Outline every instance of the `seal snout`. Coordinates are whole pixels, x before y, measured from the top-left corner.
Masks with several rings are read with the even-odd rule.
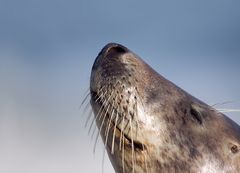
[[[104,47],[99,54],[100,55],[102,55],[106,57],[113,57],[117,56],[121,54],[123,54],[129,51],[128,49],[120,44],[116,43],[109,43],[105,46]]]

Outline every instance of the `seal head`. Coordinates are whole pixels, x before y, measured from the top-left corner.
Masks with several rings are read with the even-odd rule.
[[[111,43],[104,47],[97,57],[92,68],[90,84],[91,100],[91,104],[95,115],[95,119],[100,133],[111,161],[116,172],[120,173],[124,172],[128,173],[132,172],[139,173],[238,173],[240,170],[240,127],[228,117],[189,94],[159,74],[154,70],[139,57],[127,48],[119,44]]]

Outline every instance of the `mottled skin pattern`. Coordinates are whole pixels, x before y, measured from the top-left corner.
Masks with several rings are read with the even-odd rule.
[[[135,54],[125,47],[115,43],[110,43],[103,48],[96,59],[92,69],[90,88],[91,92],[91,104],[96,117],[105,99],[108,99],[109,109],[104,109],[106,114],[102,128],[101,135],[104,142],[106,141],[106,133],[108,124],[110,128],[107,140],[106,147],[108,154],[116,172],[120,173],[124,172],[129,173],[133,172],[142,173],[240,173],[240,126],[227,117],[201,101],[192,96],[169,81],[160,75]],[[124,144],[124,157],[120,149],[121,131],[122,129]],[[114,146],[114,153],[111,153],[113,136],[115,136]],[[102,121],[97,118],[96,120],[99,130]],[[134,162],[132,162],[132,151],[134,150]],[[95,100],[103,93],[99,102]],[[116,116],[116,112],[118,112],[118,118],[115,124]],[[117,129],[113,135],[115,126]],[[132,125],[128,122],[132,120]],[[132,146],[132,139],[134,148]]]

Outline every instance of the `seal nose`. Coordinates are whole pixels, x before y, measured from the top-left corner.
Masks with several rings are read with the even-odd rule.
[[[125,47],[119,44],[115,43],[110,43],[105,46],[104,47],[99,54],[99,55],[110,56],[108,55],[112,56],[122,54],[128,52],[128,49]]]

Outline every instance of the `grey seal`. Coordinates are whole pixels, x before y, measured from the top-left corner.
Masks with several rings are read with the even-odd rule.
[[[112,164],[117,173],[224,173],[240,173],[240,126],[223,114],[189,94],[185,91],[163,77],[154,70],[137,55],[122,45],[115,43],[108,43],[101,51],[98,55],[93,65],[92,69],[90,82],[91,104],[95,117],[96,123]]]

